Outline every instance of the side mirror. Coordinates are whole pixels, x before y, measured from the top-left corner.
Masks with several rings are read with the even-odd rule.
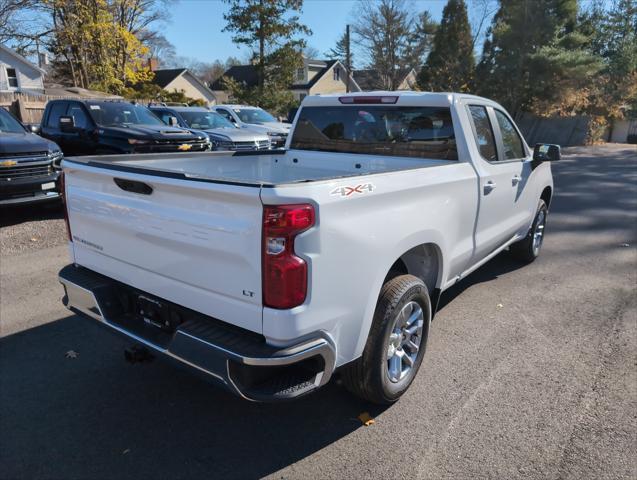
[[[75,126],[75,124],[74,117],[70,116],[61,116],[59,119],[59,127],[62,132],[74,132],[77,130]]]
[[[553,144],[536,144],[534,148],[533,160],[538,161],[557,161],[561,159],[561,150],[559,145]]]
[[[33,124],[29,126],[29,129],[31,133],[38,134],[40,133],[41,129],[39,125],[37,125]]]
[[[178,119],[174,116],[171,116],[169,117],[168,118],[168,125],[174,127],[180,126],[179,125]]]

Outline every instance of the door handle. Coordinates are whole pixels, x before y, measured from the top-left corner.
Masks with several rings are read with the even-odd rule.
[[[149,185],[142,182],[131,180],[124,179],[120,178],[113,178],[114,181],[119,188],[126,191],[139,194],[148,195],[152,194],[153,188]]]
[[[521,176],[519,175],[514,175],[512,179],[512,185],[514,186],[518,184],[521,180]]]
[[[494,190],[496,187],[496,183],[492,181],[487,181],[484,186],[484,194],[487,194]]]

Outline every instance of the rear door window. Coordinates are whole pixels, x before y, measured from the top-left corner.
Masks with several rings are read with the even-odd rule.
[[[455,133],[449,107],[406,107],[391,105],[357,105],[348,106],[305,107],[301,110],[291,142],[292,149],[424,158],[458,160]]]
[[[59,120],[61,116],[65,116],[68,105],[68,102],[58,102],[53,104],[49,112],[47,122],[47,127],[54,128],[59,128]]]
[[[481,156],[488,161],[498,161],[495,138],[486,107],[478,105],[471,105],[469,109],[474,127],[474,137]]]
[[[520,159],[526,157],[525,152],[521,138],[511,120],[502,112],[498,110],[494,110],[495,114],[500,130],[502,138],[504,159],[508,160],[515,159]]]

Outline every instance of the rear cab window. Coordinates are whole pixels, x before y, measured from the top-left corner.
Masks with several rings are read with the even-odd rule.
[[[302,107],[290,144],[290,149],[347,153],[370,154],[390,156],[411,157],[451,160],[458,160],[455,133],[449,107],[414,107],[390,105],[356,105],[352,106]]]

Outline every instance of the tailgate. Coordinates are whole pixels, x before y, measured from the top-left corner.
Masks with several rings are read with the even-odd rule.
[[[75,263],[157,296],[232,324],[257,332],[262,333],[261,276],[261,234],[262,212],[259,187],[224,184],[118,171],[65,161],[64,167],[70,227],[72,232]],[[136,193],[122,189],[115,183],[114,178],[142,182],[153,188],[150,194]]]

